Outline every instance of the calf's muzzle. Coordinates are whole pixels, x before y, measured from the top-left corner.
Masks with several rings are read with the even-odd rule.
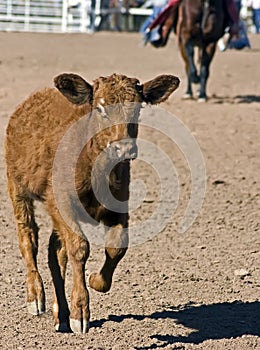
[[[109,158],[112,160],[121,160],[119,161],[128,160],[132,160],[136,159],[138,154],[138,150],[135,139],[123,139],[123,140],[111,142],[108,146],[108,150]]]

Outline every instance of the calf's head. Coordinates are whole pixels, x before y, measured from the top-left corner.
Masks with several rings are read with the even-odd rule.
[[[142,103],[154,104],[158,104],[166,100],[179,85],[179,79],[171,75],[161,75],[141,85],[137,78],[129,78],[123,75],[118,74],[114,74],[108,77],[101,77],[95,80],[92,85],[87,82],[81,77],[75,74],[61,74],[54,79],[55,85],[64,96],[71,102],[79,105],[87,103],[91,105],[91,118],[99,127],[100,132],[95,136],[95,140],[100,150],[105,151],[110,159],[121,161],[137,158],[137,151],[136,140],[138,132],[138,120]]]

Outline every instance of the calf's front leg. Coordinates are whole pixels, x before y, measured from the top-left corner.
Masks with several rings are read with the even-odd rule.
[[[82,238],[81,231],[73,219],[73,217],[70,218],[71,226],[67,225],[57,210],[53,201],[49,200],[48,205],[48,210],[52,218],[54,230],[50,239],[49,250],[49,266],[51,270],[53,280],[54,288],[53,313],[55,321],[55,327],[57,331],[66,332],[72,331],[75,333],[86,333],[89,328],[89,320],[90,316],[89,307],[89,295],[86,287],[85,274],[85,265],[89,255],[89,244],[87,240]],[[73,285],[72,289],[70,311],[66,299],[64,287],[67,258],[71,264],[73,277]],[[70,217],[71,213],[67,212],[68,217]]]
[[[87,260],[89,256],[89,243],[78,235],[70,231],[67,236],[66,242],[68,257],[71,263],[73,272],[73,287],[71,297],[70,324],[71,330],[75,333],[87,333],[89,329],[89,321],[90,317],[89,304],[89,295],[86,287],[85,274],[85,265]]]
[[[57,229],[54,229],[51,235],[49,242],[48,258],[48,262],[52,277],[54,290],[53,297],[53,315],[55,323],[55,327],[56,331],[63,332],[70,332],[69,319],[69,309],[66,298],[65,291],[65,280],[67,260],[67,253],[64,240],[60,237]]]
[[[128,244],[128,223],[124,224],[118,224],[108,228],[107,231],[105,252],[105,256],[106,256],[104,264],[99,273],[92,273],[89,278],[89,283],[90,287],[100,292],[108,292],[111,286],[113,274],[117,265],[126,253]]]

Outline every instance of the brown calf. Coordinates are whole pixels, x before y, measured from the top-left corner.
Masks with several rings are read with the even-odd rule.
[[[129,197],[130,160],[137,157],[136,139],[138,130],[137,123],[142,102],[156,104],[166,100],[179,84],[179,78],[168,75],[162,75],[141,85],[137,79],[115,74],[106,78],[100,77],[91,85],[78,75],[72,74],[61,74],[54,79],[56,88],[48,88],[33,94],[19,106],[12,116],[7,129],[6,146],[6,156],[8,188],[13,205],[17,228],[20,249],[27,267],[27,301],[28,311],[35,316],[45,311],[45,294],[42,280],[37,268],[38,230],[34,214],[34,200],[42,201],[53,222],[53,230],[50,238],[48,259],[54,286],[53,312],[56,331],[83,333],[88,331],[90,314],[88,293],[85,278],[85,264],[89,254],[89,244],[77,220],[77,208],[70,197],[66,198],[68,202],[67,219],[62,216],[54,194],[53,177],[53,166],[59,145],[67,131],[76,123],[87,116],[86,133],[99,126],[98,131],[84,146],[77,160],[75,172],[74,183],[80,202],[88,213],[95,221],[104,223],[106,230],[106,260],[100,272],[91,274],[89,280],[90,287],[103,293],[110,289],[113,273],[117,265],[127,250],[128,236],[128,212],[118,212],[108,209],[98,201],[93,190],[91,174],[95,162],[101,151],[104,155],[95,171],[94,178],[97,182],[105,176],[107,166],[112,159],[114,166],[108,176],[110,192],[119,201],[127,202]],[[72,265],[73,275],[73,283],[70,312],[64,290],[66,266],[68,258]],[[68,159],[72,150],[68,145],[67,150]],[[66,163],[66,155],[62,162]]]

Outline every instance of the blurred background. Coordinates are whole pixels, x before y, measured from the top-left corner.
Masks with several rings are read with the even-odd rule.
[[[0,0],[0,31],[20,31],[43,32],[72,32],[91,33],[104,30],[109,31],[127,31],[138,32],[145,21],[152,13],[154,4],[153,0]],[[246,26],[249,33],[256,31],[253,21],[252,6],[251,1],[245,0],[242,3],[242,8],[240,14]]]

